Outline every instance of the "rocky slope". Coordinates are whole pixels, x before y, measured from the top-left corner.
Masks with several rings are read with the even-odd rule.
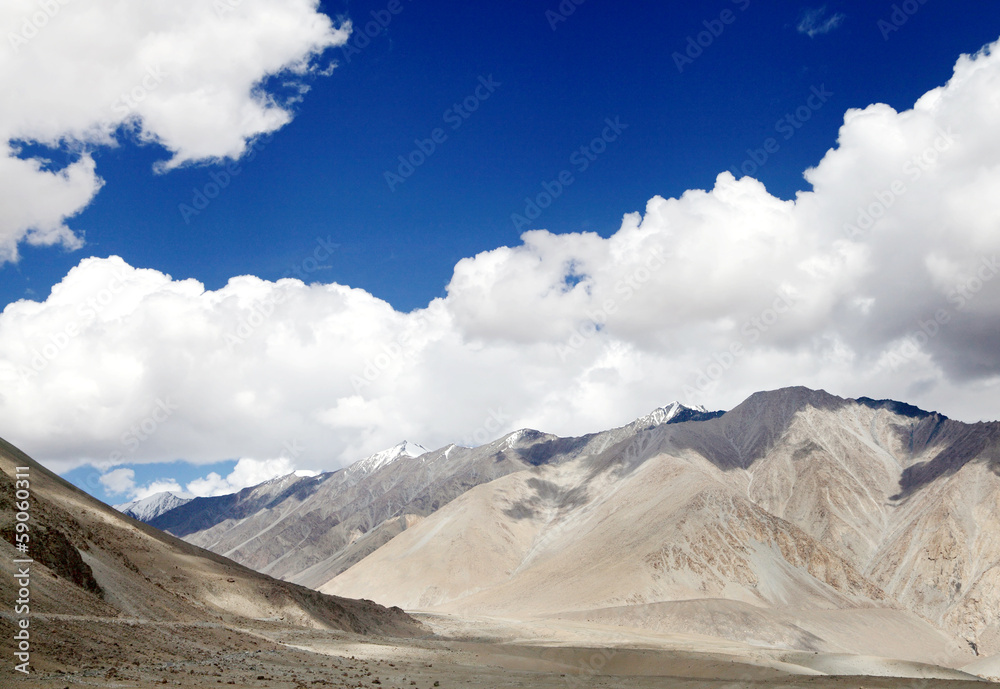
[[[216,649],[253,648],[256,643],[246,630],[264,619],[292,627],[347,631],[362,634],[408,635],[421,632],[418,625],[400,610],[385,608],[374,603],[330,596],[266,576],[130,519],[78,490],[5,442],[0,440],[0,556],[9,563],[16,559],[14,467],[27,467],[30,485],[29,532],[31,630],[37,642],[31,666],[37,669],[79,666],[92,659],[113,657],[119,652],[138,663],[140,659],[201,656]],[[9,618],[19,591],[13,577],[0,578],[0,610]],[[11,635],[5,634],[0,647],[8,659],[13,651]]]

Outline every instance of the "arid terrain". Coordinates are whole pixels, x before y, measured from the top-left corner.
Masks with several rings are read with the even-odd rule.
[[[446,616],[417,616],[428,627],[426,637],[367,635],[274,623],[173,624],[69,616],[38,618],[37,672],[25,679],[4,671],[5,686],[41,687],[261,687],[281,689],[308,687],[439,688],[456,687],[613,687],[701,689],[745,689],[779,687],[802,689],[864,688],[953,689],[984,686],[983,681],[956,671],[913,663],[890,663],[872,658],[770,652],[708,638],[634,635],[596,626],[541,629],[511,621],[467,620]],[[896,677],[871,676],[878,673],[901,675]]]
[[[31,668],[28,678],[13,670],[16,582],[8,573],[0,586],[4,686],[71,687],[233,686],[238,687],[663,687],[729,689],[760,687],[977,687],[1000,673],[994,650],[997,618],[992,608],[996,509],[995,425],[967,426],[891,403],[856,402],[798,389],[750,400],[725,416],[705,415],[668,424],[656,415],[625,428],[576,440],[522,432],[478,452],[445,450],[390,462],[369,474],[392,495],[440,496],[423,516],[393,515],[364,527],[379,538],[342,559],[364,535],[355,533],[318,569],[342,570],[318,591],[272,578],[132,519],[89,497],[6,443],[0,444],[0,555],[12,573],[15,550],[14,466],[27,467],[30,478]],[[310,497],[314,492],[283,493],[280,482],[264,485],[278,505]],[[373,482],[347,475],[337,479],[354,500]],[[417,490],[408,492],[393,466],[407,478],[424,474]],[[199,518],[197,499],[176,509],[190,519]],[[303,526],[287,516],[277,521],[283,534]],[[257,548],[275,549],[255,525]],[[215,518],[219,535],[240,525]],[[380,515],[392,501],[366,499]],[[265,521],[258,508],[246,521]]]

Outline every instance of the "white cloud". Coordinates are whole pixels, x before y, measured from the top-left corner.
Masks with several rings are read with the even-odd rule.
[[[203,478],[195,480],[187,484],[186,495],[204,497],[229,494],[294,472],[300,475],[315,475],[316,472],[299,470],[295,471],[294,462],[288,458],[282,458],[260,461],[247,458],[239,460],[231,473],[224,478],[214,471]]]
[[[826,5],[817,9],[811,9],[804,11],[797,27],[798,32],[806,34],[811,38],[817,35],[821,35],[829,33],[840,26],[843,21],[846,17],[843,13],[835,13],[828,15]]]
[[[170,479],[161,479],[152,482],[144,486],[139,486],[133,489],[130,494],[130,500],[141,500],[156,494],[163,492],[170,492],[182,497],[192,497],[184,491],[176,480]]]
[[[790,202],[775,198],[756,180],[721,174],[712,190],[692,190],[676,199],[652,198],[643,213],[628,214],[614,235],[526,233],[520,246],[499,248],[458,262],[445,298],[406,315],[361,289],[239,276],[217,291],[112,258],[82,260],[44,302],[18,301],[0,313],[0,376],[6,376],[0,406],[7,438],[60,470],[87,461],[119,463],[184,460],[205,463],[232,457],[288,457],[279,468],[248,463],[227,477],[209,476],[193,487],[211,494],[299,466],[333,469],[407,438],[433,448],[526,426],[562,434],[578,434],[626,422],[673,398],[726,409],[757,390],[801,383],[852,396],[894,397],[973,421],[1000,417],[1000,152],[1000,54],[987,52],[958,60],[953,78],[902,113],[882,104],[847,112],[836,146],[805,176],[813,187]],[[147,423],[137,447],[123,448],[122,436],[156,412],[157,400],[170,400],[172,412],[158,424]]]
[[[127,468],[119,468],[108,472],[100,477],[99,481],[104,487],[107,493],[111,495],[124,495],[133,496],[136,488],[136,485],[134,480],[135,474],[134,470]]]
[[[128,501],[140,500],[162,492],[171,492],[181,497],[189,498],[215,496],[229,494],[266,481],[294,473],[299,476],[313,476],[319,472],[300,469],[296,470],[292,459],[285,457],[268,460],[257,460],[246,458],[239,459],[232,471],[225,478],[216,472],[211,472],[204,477],[192,480],[183,487],[176,479],[170,478],[157,479],[144,485],[138,485],[135,481],[135,471],[131,468],[123,467],[115,468],[100,476],[99,481],[109,496],[126,496]]]
[[[123,135],[162,145],[171,156],[159,166],[164,170],[193,161],[240,157],[253,137],[275,131],[291,119],[288,103],[301,96],[302,80],[324,49],[345,43],[350,27],[337,27],[317,9],[319,0],[243,0],[150,2],[5,0],[0,6],[0,83],[5,84],[0,94],[0,263],[16,259],[19,242],[79,248],[83,240],[65,222],[88,205],[102,184],[89,151],[101,146],[113,146]],[[22,159],[19,154],[21,142],[37,143],[73,153],[75,161],[58,171],[39,158]],[[292,86],[290,98],[284,100],[259,88],[266,76],[286,73]]]

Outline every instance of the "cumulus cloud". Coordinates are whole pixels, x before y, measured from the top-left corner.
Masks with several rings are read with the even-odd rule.
[[[135,481],[135,473],[133,469],[122,467],[107,472],[99,477],[99,482],[108,496],[118,497],[123,496],[127,501],[140,500],[158,493],[168,491],[184,497],[195,497],[189,493],[183,490],[178,482],[173,479],[161,479],[153,481],[145,485],[137,485]]]
[[[136,486],[134,479],[136,474],[133,469],[125,468],[119,468],[108,472],[100,477],[100,483],[109,494],[114,495],[122,495],[126,494],[131,496],[134,493]]]
[[[188,498],[218,496],[237,492],[245,488],[294,473],[300,476],[313,476],[318,472],[309,470],[295,469],[293,460],[286,457],[268,460],[259,460],[244,458],[238,460],[232,471],[225,478],[216,472],[211,472],[204,477],[192,480],[183,486],[174,478],[161,478],[142,485],[135,483],[135,470],[125,467],[115,468],[99,476],[98,481],[109,496],[124,496],[128,501],[139,500],[163,492],[171,492],[180,497]]]
[[[143,486],[136,486],[130,493],[130,500],[140,500],[162,492],[170,492],[183,497],[192,497],[190,494],[185,492],[177,481],[172,479],[160,479]]]
[[[828,14],[826,6],[815,9],[809,9],[804,11],[797,27],[798,32],[805,34],[812,38],[816,36],[829,33],[840,26],[843,21],[846,17],[843,13],[838,13]]]
[[[846,113],[836,146],[804,175],[812,187],[791,201],[774,198],[757,180],[720,173],[714,188],[650,200],[643,213],[629,213],[615,234],[527,232],[518,246],[498,248],[458,262],[445,297],[403,314],[366,292],[341,285],[238,277],[219,290],[126,264],[116,257],[81,260],[44,302],[20,301],[0,313],[0,412],[6,437],[62,470],[83,462],[215,461],[229,457],[288,457],[283,467],[335,468],[407,438],[428,447],[479,442],[525,425],[560,434],[584,433],[627,422],[672,399],[727,409],[756,390],[801,384],[855,396],[895,397],[972,421],[1000,417],[1000,164],[1000,56],[986,50],[958,60],[951,80],[902,113],[878,104]],[[231,477],[210,477],[197,485],[205,491],[225,490],[263,476],[249,465]]]
[[[161,145],[170,155],[158,165],[161,171],[199,160],[239,158],[253,137],[275,131],[291,119],[290,105],[306,87],[303,78],[321,66],[316,62],[325,49],[345,43],[351,26],[337,26],[317,10],[319,0],[244,0],[148,2],[7,0],[0,5],[0,35],[6,44],[0,52],[0,167],[0,263],[17,259],[19,242],[78,249],[84,240],[65,223],[89,204],[102,185],[90,153],[99,146],[114,146],[121,136]],[[24,154],[24,144],[39,144],[70,153],[74,160],[61,169],[34,153]],[[261,88],[266,78],[283,74],[292,88],[287,97]]]
[[[238,461],[232,472],[225,477],[221,477],[218,473],[212,472],[205,477],[188,483],[185,495],[199,497],[217,496],[237,492],[247,487],[254,486],[274,478],[286,476],[294,472],[298,475],[313,475],[317,473],[307,470],[295,470],[292,459],[282,458],[261,461],[245,458]]]

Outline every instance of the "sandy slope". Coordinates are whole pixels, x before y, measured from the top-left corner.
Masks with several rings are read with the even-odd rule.
[[[988,679],[996,682],[1000,682],[1000,656],[989,656],[991,657],[982,658],[961,668],[962,671]]]
[[[737,493],[704,479],[703,468],[665,457],[642,464],[628,479],[620,477],[599,489],[597,479],[588,484],[594,499],[570,509],[559,521],[557,504],[531,503],[552,486],[567,483],[580,468],[573,465],[508,477],[469,492],[332,581],[324,590],[342,595],[368,595],[408,609],[429,609],[460,614],[486,614],[530,619],[540,615],[657,631],[675,630],[781,648],[834,653],[863,653],[943,663],[968,662],[972,655],[967,646],[886,600],[846,563],[799,530],[758,509]],[[632,525],[626,534],[618,530],[621,522]],[[718,517],[728,512],[722,529]],[[521,509],[521,519],[509,518]]]
[[[757,395],[720,419],[652,428],[596,452],[523,470],[475,487],[393,539],[319,589],[340,595],[372,597],[407,609],[531,618],[615,608],[621,623],[655,629],[675,624],[678,630],[807,651],[864,653],[911,660],[930,659],[958,666],[999,650],[1000,590],[1000,424],[964,425],[894,403],[843,400],[821,392],[792,389]],[[693,617],[665,604],[707,599],[716,601]]]
[[[882,609],[826,610],[765,609],[733,601],[714,599],[661,603],[558,614],[555,619],[578,621],[661,632],[682,629],[697,634],[734,640],[757,646],[815,651],[839,654],[878,655],[907,661],[946,665],[960,663],[969,656],[954,640],[925,621],[906,611]]]

